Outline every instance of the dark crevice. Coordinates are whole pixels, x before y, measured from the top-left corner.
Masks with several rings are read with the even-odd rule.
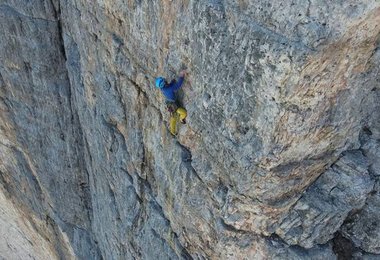
[[[144,202],[142,195],[137,191],[134,185],[134,181],[135,182],[131,174],[125,169],[121,168],[121,169],[125,174],[126,172],[126,176],[128,180],[131,184],[134,189],[134,191],[137,197],[138,202],[141,204],[145,203]],[[141,183],[141,179],[142,180],[140,176],[136,175],[137,181],[137,182]]]
[[[138,124],[138,126],[140,130],[139,135],[140,133],[139,137],[141,140],[142,158],[140,168],[140,173],[142,176],[145,172],[146,168],[149,164],[145,147],[144,143],[145,145],[143,130],[144,129],[142,119],[143,119],[143,115],[142,106],[138,106],[137,109],[137,114],[139,119]],[[130,79],[130,83],[134,86],[138,93],[137,95],[137,99],[143,98],[142,99],[147,102],[145,103],[151,104],[147,95],[138,84],[134,81]]]
[[[53,0],[50,0],[51,5],[52,7],[53,15],[56,19],[58,31],[59,48],[60,48],[61,53],[65,61],[67,61],[67,59],[64,41],[63,34],[63,27],[61,11],[61,5],[60,1],[57,5],[57,7],[53,2]]]
[[[5,89],[6,85],[4,79],[4,78],[1,73],[1,69],[0,71],[0,87],[3,88],[4,87]],[[2,99],[6,99],[6,97],[1,97]],[[1,68],[2,64],[1,66],[0,64],[0,70]]]
[[[166,240],[166,239],[161,236],[155,229],[151,228],[152,234],[157,238],[162,241],[162,243],[169,245],[169,244]],[[180,254],[180,256],[184,259],[188,260],[193,259],[189,253],[183,248],[182,247]],[[173,235],[177,240],[178,242],[178,238],[176,234],[174,233],[170,234]],[[170,246],[169,246],[170,248],[172,247]]]
[[[111,197],[111,205],[115,211],[116,218],[119,222],[121,219],[121,215],[118,207],[116,201],[116,196],[113,188],[109,185],[108,184],[110,199]]]
[[[12,194],[11,187],[5,177],[6,173],[0,170],[0,186],[5,192],[3,193],[6,198],[11,200],[12,196],[10,195]],[[0,144],[2,145],[1,142]]]
[[[132,253],[132,257],[134,260],[137,259],[141,259],[142,257],[141,252],[139,251],[141,251],[137,244],[132,240],[128,242],[130,251],[131,255]]]
[[[132,184],[133,186],[134,182],[133,177],[131,175],[127,170],[121,167],[120,170],[122,170],[125,174],[126,172],[126,176],[128,180],[128,182]]]
[[[192,161],[192,154],[190,150],[185,146],[179,142],[177,140],[177,145],[181,148],[182,152],[181,157],[182,162],[185,167],[190,170],[190,171],[201,183],[205,183],[204,182],[200,177],[194,168],[191,163]]]
[[[55,220],[48,215],[46,215],[45,221],[46,227],[52,231],[54,233],[55,241],[51,241],[48,237],[45,237],[46,240],[53,243],[54,247],[56,251],[59,255],[61,259],[63,259],[67,258],[66,252],[69,252],[69,249],[64,245],[66,245],[65,238],[60,234],[62,234],[60,225],[57,224]],[[40,231],[39,233],[43,236],[44,236],[44,232],[39,229],[38,226],[34,222],[32,218],[30,222],[32,224],[34,229]]]
[[[60,48],[62,54],[65,61],[67,61],[66,50],[65,50],[63,30],[63,26],[61,14],[61,6],[59,3],[58,10],[56,10],[56,15],[58,26],[58,32],[59,36]]]
[[[359,134],[359,138],[360,146],[362,146],[358,149],[360,149],[370,140],[373,133],[372,132],[368,126],[364,126]],[[364,151],[362,151],[363,153],[363,155],[365,155]]]
[[[77,133],[73,136],[75,136],[75,149],[77,156],[78,154],[77,163],[81,171],[83,176],[83,180],[79,184],[81,193],[80,196],[83,202],[83,205],[86,211],[90,228],[92,222],[95,217],[93,215],[93,208],[92,204],[93,200],[91,192],[91,174],[89,170],[94,167],[88,167],[88,165],[93,165],[93,160],[89,143],[84,132],[77,109],[75,107],[75,97],[72,92],[73,91],[72,86],[69,79],[69,74],[67,74],[68,84],[68,99],[71,116],[72,131]],[[92,243],[93,248],[90,250],[97,252],[98,259],[103,259],[102,254],[95,236],[91,230],[91,228],[86,231],[90,238],[95,243]],[[64,51],[64,46],[62,41],[62,47]],[[65,52],[62,53],[65,55]]]
[[[75,97],[73,94],[73,87],[71,84],[69,70],[66,63],[65,66],[66,71],[67,85],[67,96],[71,117],[72,131],[75,138],[74,145],[75,143],[75,151],[78,156],[77,163],[83,174],[83,180],[79,184],[81,191],[81,197],[84,204],[85,209],[87,209],[87,213],[90,223],[94,217],[92,215],[92,197],[89,182],[90,184],[90,173],[86,166],[86,162],[80,158],[86,158],[85,154],[86,150],[90,158],[90,162],[92,162],[91,154],[88,142],[84,133],[78,112],[75,106]],[[58,34],[59,46],[63,59],[67,62],[68,59],[66,53],[64,37],[63,38],[64,31],[61,10],[62,9],[60,1],[54,4],[53,0],[50,1],[52,8],[54,17],[55,17],[57,22]]]
[[[353,243],[348,239],[342,236],[340,232],[337,232],[334,237],[332,241],[333,245],[333,250],[336,255],[338,260],[342,260],[353,259],[353,253],[357,250]]]

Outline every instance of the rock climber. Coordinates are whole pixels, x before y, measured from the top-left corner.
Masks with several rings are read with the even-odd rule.
[[[166,99],[166,105],[168,109],[168,111],[173,115],[175,111],[178,114],[180,121],[182,124],[186,124],[186,119],[187,113],[185,109],[181,107],[176,96],[176,91],[180,89],[181,88],[186,74],[186,70],[184,70],[180,72],[179,76],[180,77],[176,80],[173,79],[170,83],[167,83],[166,79],[162,77],[160,77],[156,78],[155,83],[156,87],[160,89],[165,97]]]

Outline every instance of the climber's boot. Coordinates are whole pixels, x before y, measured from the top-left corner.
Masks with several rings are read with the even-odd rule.
[[[182,124],[186,124],[187,110],[181,107],[177,109],[176,112],[178,114],[179,120]]]

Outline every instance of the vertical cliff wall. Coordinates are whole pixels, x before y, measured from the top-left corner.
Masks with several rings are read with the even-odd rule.
[[[0,222],[20,229],[12,242],[0,246],[5,256],[30,254],[30,258],[127,259],[201,259],[205,258],[334,259],[347,253],[357,257],[380,253],[378,217],[379,205],[380,75],[380,4],[377,0],[355,1],[257,1],[123,1],[45,0],[33,1],[1,0],[0,5],[0,190],[2,209]],[[182,126],[174,139],[167,130],[168,117],[163,97],[153,85],[155,76],[172,78],[185,67],[189,73],[178,96],[188,111],[187,124]],[[40,252],[35,245],[41,243],[48,249]],[[2,236],[13,234],[10,227]]]

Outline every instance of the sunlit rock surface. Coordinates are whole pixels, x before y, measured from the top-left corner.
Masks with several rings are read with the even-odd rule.
[[[205,258],[306,259],[335,259],[342,251],[333,247],[331,240],[338,232],[353,242],[355,256],[378,253],[379,236],[366,231],[378,217],[378,195],[380,120],[379,76],[380,60],[380,2],[375,0],[357,1],[219,1],[128,1],[40,0],[33,1],[1,0],[0,9],[0,189],[25,216],[25,223],[40,223],[25,227],[5,217],[6,225],[19,227],[25,234],[20,241],[22,245],[32,235],[41,236],[47,247],[45,258],[112,259],[201,259]],[[153,84],[155,76],[175,77],[181,69],[188,69],[185,83],[178,95],[188,112],[187,124],[180,127],[179,135],[174,139],[167,130],[168,115],[163,97]],[[12,253],[21,257],[28,253],[39,256],[29,244]]]

